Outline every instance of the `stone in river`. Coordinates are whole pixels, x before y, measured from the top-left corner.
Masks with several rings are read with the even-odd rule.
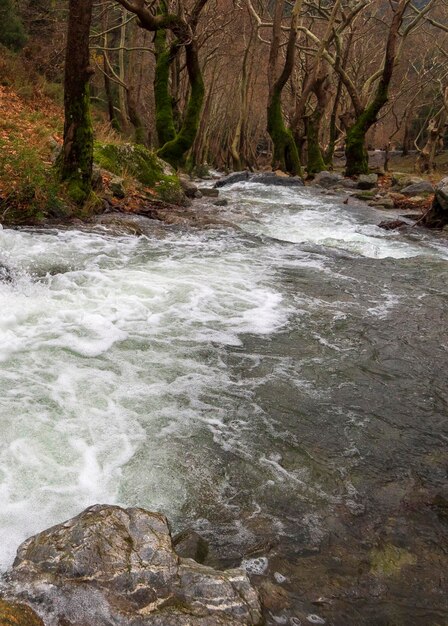
[[[259,599],[245,572],[240,569],[218,571],[200,564],[191,559],[179,557],[174,550],[167,520],[164,516],[137,508],[124,509],[116,506],[97,505],[89,508],[75,518],[47,530],[27,540],[19,547],[16,559],[8,577],[7,596],[17,602],[24,602],[43,617],[46,626],[71,623],[77,626],[163,626],[230,626],[261,624],[261,612]]]

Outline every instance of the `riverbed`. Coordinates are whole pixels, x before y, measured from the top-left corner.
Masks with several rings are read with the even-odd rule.
[[[169,225],[147,237],[116,236],[104,230],[0,230],[0,262],[9,268],[9,279],[1,283],[0,340],[0,563],[3,571],[11,564],[18,544],[34,533],[70,517],[93,503],[115,503],[161,511],[170,517],[175,532],[191,525],[211,542],[210,562],[224,566],[244,564],[268,598],[267,624],[447,624],[447,564],[448,246],[445,238],[413,228],[403,234],[379,229],[380,213],[362,204],[343,205],[340,200],[307,188],[283,188],[243,183],[221,190],[228,203],[221,216],[238,227],[194,230]]]

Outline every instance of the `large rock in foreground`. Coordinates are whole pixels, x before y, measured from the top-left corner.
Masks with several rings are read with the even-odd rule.
[[[136,508],[124,509],[119,507],[96,505],[74,518],[28,539],[20,547],[9,578],[7,596],[13,600],[26,603],[42,617],[46,625],[71,624],[78,626],[104,626],[112,624],[119,626],[184,626],[257,625],[262,620],[258,595],[251,586],[246,573],[238,569],[219,572],[189,559],[182,559],[174,551],[168,523],[164,516]]]

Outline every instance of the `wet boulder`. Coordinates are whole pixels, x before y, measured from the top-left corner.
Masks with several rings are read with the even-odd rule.
[[[202,193],[201,193],[196,185],[186,176],[180,174],[179,178],[180,184],[187,198],[193,199],[202,197]]]
[[[341,174],[336,172],[323,171],[316,174],[313,180],[313,185],[318,185],[323,188],[327,189],[339,186],[343,183],[344,179]]]
[[[288,187],[302,187],[305,185],[301,177],[295,176],[279,176],[274,172],[265,172],[267,173],[251,174],[247,182],[268,185]]]
[[[214,187],[217,188],[234,184],[238,182],[258,183],[259,184],[288,187],[301,186],[301,187],[305,185],[301,177],[295,176],[289,176],[279,175],[275,172],[269,172],[253,173],[246,171],[244,172],[237,172],[229,175],[219,180],[215,183]]]
[[[250,175],[250,171],[243,171],[241,172],[235,172],[228,175],[220,179],[215,183],[214,188],[218,188],[234,184],[239,182],[243,182],[248,180]]]
[[[214,188],[206,187],[201,187],[199,190],[202,195],[202,196],[215,198],[219,196],[219,192],[218,189]]]
[[[394,230],[402,228],[408,226],[408,224],[402,220],[397,219],[395,220],[387,220],[383,221],[378,224],[379,228],[381,228],[385,230]]]
[[[377,185],[378,179],[378,175],[375,173],[371,173],[369,174],[361,174],[358,179],[357,188],[363,190],[368,190],[373,188]]]
[[[41,615],[47,626],[70,623],[80,626],[106,626],[112,623],[118,626],[196,626],[257,625],[262,620],[258,595],[252,587],[245,572],[239,569],[218,571],[200,564],[191,559],[179,557],[175,552],[167,520],[164,516],[137,508],[124,509],[116,506],[97,505],[89,508],[75,518],[30,538],[19,547],[13,567],[9,574],[7,591],[8,597],[18,602],[24,602]]]

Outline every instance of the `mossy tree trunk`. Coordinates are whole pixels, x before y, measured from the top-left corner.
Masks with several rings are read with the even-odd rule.
[[[404,13],[410,0],[400,0],[394,12],[388,35],[383,70],[373,99],[362,111],[358,111],[355,121],[347,130],[345,156],[346,154],[346,176],[350,176],[368,173],[368,155],[366,147],[366,134],[376,121],[379,113],[388,100],[388,92],[393,73],[397,52],[397,42]]]
[[[190,85],[190,95],[180,130],[173,139],[164,144],[158,151],[158,155],[163,159],[169,162],[173,167],[177,168],[184,164],[186,155],[193,145],[198,129],[200,121],[205,92],[203,79],[199,61],[197,45],[196,41],[193,40],[185,46],[186,64]]]
[[[320,118],[321,112],[317,107],[316,109],[306,120],[307,146],[307,171],[308,175],[313,175],[326,169],[319,141],[320,127]]]
[[[302,0],[296,0],[292,11],[290,28],[284,65],[280,75],[276,79],[276,73],[280,50],[280,41],[285,4],[285,1],[278,1],[275,7],[273,29],[269,62],[269,94],[267,110],[267,129],[273,143],[273,154],[272,165],[273,169],[280,169],[294,175],[301,175],[301,168],[298,150],[291,130],[286,127],[282,110],[282,92],[291,75],[294,65],[297,34],[297,23],[302,4]]]
[[[198,54],[198,46],[196,38],[196,29],[200,15],[208,0],[196,0],[191,10],[187,14],[183,6],[179,13],[169,13],[169,7],[166,0],[159,0],[156,12],[144,2],[140,0],[117,0],[123,7],[137,15],[139,26],[150,32],[155,32],[156,58],[156,73],[155,88],[157,132],[161,146],[158,155],[176,168],[184,164],[186,155],[193,145],[199,125],[205,90]],[[186,65],[190,86],[190,94],[180,129],[176,132],[172,100],[169,87],[169,75],[172,62],[182,47],[185,47]],[[174,47],[168,48],[166,32],[171,31],[175,40]]]
[[[64,126],[64,140],[63,149],[58,163],[61,180],[67,183],[69,196],[78,204],[83,204],[91,192],[93,157],[93,133],[90,106],[89,82],[93,72],[90,65],[89,38],[92,13],[92,0],[70,0],[65,71],[64,94],[65,121]]]
[[[320,144],[320,137],[321,121],[324,115],[330,95],[329,88],[328,73],[321,73],[316,78],[313,85],[313,89],[316,99],[314,111],[310,114],[306,120],[307,144],[307,169],[308,175],[313,175],[326,169],[325,163]]]
[[[275,93],[271,96],[267,111],[267,129],[273,143],[273,151],[272,166],[274,170],[279,169],[293,175],[301,175],[301,167],[298,150],[293,136],[291,130],[286,127],[283,117],[281,101],[281,90]]]
[[[173,46],[168,46],[167,39],[167,31],[163,29],[156,32],[154,40],[156,61],[154,82],[155,112],[156,129],[159,145],[162,146],[175,138],[176,134],[172,101],[169,85],[170,67],[174,59],[176,52]]]

